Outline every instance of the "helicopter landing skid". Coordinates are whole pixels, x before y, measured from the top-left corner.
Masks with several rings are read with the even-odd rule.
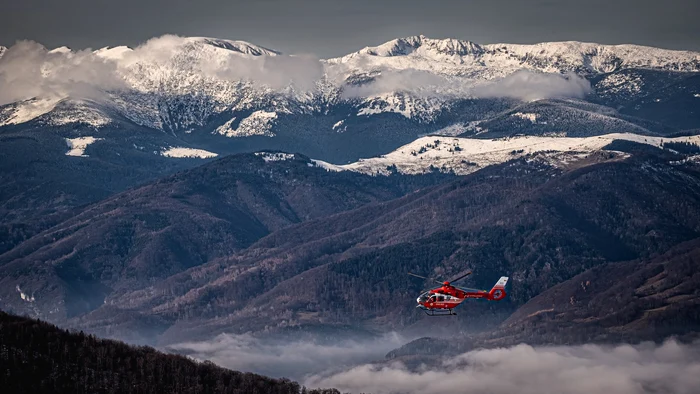
[[[454,316],[457,314],[451,309],[431,309],[420,306],[418,307],[423,310],[428,316]]]

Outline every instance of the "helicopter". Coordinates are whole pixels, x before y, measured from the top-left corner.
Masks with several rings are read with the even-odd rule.
[[[436,282],[443,286],[423,292],[417,299],[417,308],[421,309],[429,316],[443,316],[456,315],[453,309],[460,305],[467,298],[486,299],[492,301],[498,301],[502,299],[506,296],[505,287],[509,278],[504,276],[500,278],[490,291],[459,287],[452,285],[452,283],[456,282],[472,274],[472,270],[450,281],[446,281],[442,282],[434,278],[430,278],[414,274],[409,272],[408,275]]]

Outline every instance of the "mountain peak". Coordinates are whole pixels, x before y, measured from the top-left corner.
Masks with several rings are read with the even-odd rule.
[[[333,61],[345,62],[358,56],[363,57],[386,58],[407,56],[454,64],[473,63],[465,58],[477,59],[499,69],[504,67],[531,68],[588,73],[610,72],[623,68],[665,69],[671,71],[686,71],[697,72],[700,68],[700,52],[673,50],[637,45],[610,45],[575,41],[545,42],[533,44],[492,44],[482,45],[469,41],[451,38],[439,39],[430,38],[423,35],[417,35],[395,39],[374,47],[366,47],[359,51]]]
[[[102,58],[115,60],[120,59],[127,53],[133,51],[133,49],[127,46],[123,46],[111,47],[107,46],[92,52],[96,55]]]
[[[280,54],[280,52],[259,46],[243,41],[222,39],[207,37],[185,37],[166,35],[148,41],[137,48],[136,49],[142,52],[157,52],[174,53],[176,47],[189,51],[193,49],[209,47],[224,52],[229,51],[251,56],[275,56]],[[132,52],[132,48],[125,46],[119,46],[115,47],[105,47],[93,52],[100,57],[115,60],[119,60],[123,58],[125,54]]]
[[[463,56],[473,54],[479,54],[483,52],[482,48],[477,44],[470,41],[456,39],[452,38],[440,39],[434,39],[422,35],[394,39],[378,46],[374,47],[367,47],[361,50],[360,53],[375,56],[389,57],[394,56],[403,56],[408,55],[416,51],[452,56]]]
[[[64,54],[69,53],[72,51],[69,47],[65,46],[61,46],[49,51],[50,54],[58,54],[56,53]]]
[[[260,46],[255,45],[245,41],[214,38],[206,37],[188,37],[184,39],[188,42],[204,44],[248,55],[257,56],[274,56],[279,55],[282,53],[277,51]]]
[[[575,41],[561,41],[559,42],[546,42],[534,44],[492,44],[482,46],[486,51],[493,54],[498,54],[520,59],[527,62],[535,59],[553,64],[565,64],[574,65],[573,70],[593,72],[612,72],[619,69],[624,68],[665,69],[671,71],[684,71],[697,72],[700,68],[700,53],[689,51],[672,50],[646,46],[625,44],[621,45],[610,45],[595,43]]]

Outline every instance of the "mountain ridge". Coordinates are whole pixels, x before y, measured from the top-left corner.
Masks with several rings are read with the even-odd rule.
[[[275,152],[259,152],[225,157],[196,168],[177,173],[109,197],[97,203],[78,209],[58,224],[39,227],[38,233],[0,255],[0,271],[5,273],[0,279],[6,292],[1,298],[16,301],[11,308],[31,313],[39,311],[44,316],[60,322],[101,306],[107,296],[140,288],[158,278],[162,279],[216,258],[229,255],[248,246],[263,236],[292,224],[401,196],[417,189],[452,179],[451,175],[416,177],[399,175],[382,179],[352,172],[334,173],[315,166],[304,155]],[[18,292],[34,297],[30,303],[23,297],[16,299]],[[18,272],[23,272],[20,283],[14,283]]]
[[[572,41],[556,41],[531,44],[516,44],[500,43],[480,45],[471,41],[451,38],[435,39],[420,35],[394,39],[374,47],[368,47],[344,56],[328,59],[330,61],[346,61],[353,57],[364,55],[387,57],[412,55],[419,49],[425,49],[425,52],[462,57],[467,56],[479,57],[499,55],[513,55],[528,65],[535,66],[538,62],[528,62],[544,55],[564,61],[571,70],[588,66],[587,71],[602,72],[610,72],[620,68],[655,68],[674,67],[678,71],[700,71],[700,52],[687,50],[676,50],[631,44],[600,44],[592,42]],[[658,63],[643,60],[657,57]],[[600,57],[604,62],[592,60]]]
[[[466,314],[483,318],[468,325],[472,329],[483,328],[504,318],[513,308],[563,280],[606,261],[618,261],[663,251],[677,243],[697,236],[699,215],[694,207],[699,197],[693,189],[698,183],[697,165],[692,162],[672,164],[668,161],[677,155],[659,150],[627,157],[602,153],[568,169],[558,169],[537,161],[521,158],[502,165],[489,167],[454,182],[429,188],[386,202],[370,205],[292,225],[269,234],[242,251],[213,259],[142,288],[133,288],[113,296],[95,310],[70,321],[78,327],[88,327],[101,335],[126,335],[140,327],[159,327],[156,333],[165,343],[222,332],[275,332],[286,329],[296,330],[321,324],[330,327],[358,324],[379,328],[411,326],[421,321],[412,301],[421,284],[395,273],[407,271],[450,276],[467,268],[475,270],[474,283],[491,282],[506,270],[513,277],[509,301],[492,307],[476,303],[463,306]],[[406,300],[399,305],[371,302],[370,293],[386,298]],[[17,282],[28,297],[35,296],[24,281]],[[653,235],[662,231],[670,235],[662,238]],[[609,215],[609,207],[614,207],[615,215]],[[36,301],[47,297],[36,293]],[[658,207],[650,211],[648,204]],[[24,307],[32,305],[18,301]]]
[[[570,41],[527,45],[493,44],[483,46],[467,41],[452,39],[431,39],[424,36],[416,36],[396,39],[375,47],[368,47],[342,57],[316,60],[287,55],[246,42],[205,37],[162,36],[148,41],[135,49],[124,47],[103,48],[92,52],[97,58],[117,64],[117,77],[125,79],[127,89],[138,95],[149,93],[181,95],[193,90],[209,95],[210,103],[200,102],[200,110],[214,114],[233,109],[260,108],[261,103],[271,99],[280,101],[276,112],[304,113],[318,111],[342,97],[343,84],[359,76],[384,71],[420,70],[470,81],[485,81],[503,77],[520,69],[557,73],[572,72],[602,74],[630,68],[657,69],[669,71],[700,72],[700,52],[676,51],[640,46],[614,46]],[[190,119],[182,124],[161,114],[146,114],[157,110],[146,96],[142,98],[147,107],[138,110],[144,113],[138,116],[132,113],[136,108],[130,109],[128,96],[110,98],[119,102],[110,105],[137,123],[148,127],[178,129],[201,126],[207,121],[201,114],[190,114],[201,119]],[[254,67],[242,73],[233,71],[233,62],[247,59],[280,58],[279,64],[271,63],[266,73],[276,73],[275,67],[295,67],[297,72],[310,67],[311,73],[292,82],[310,86],[290,90],[286,79],[268,78],[254,68],[267,67],[265,63],[253,62],[246,67]],[[246,78],[261,79],[262,83],[273,83],[273,95],[254,84],[246,83]],[[236,89],[253,89],[255,93],[237,97]],[[78,53],[68,50],[53,55],[75,57]],[[174,74],[187,77],[190,81],[177,81]],[[371,100],[362,105],[368,108],[377,108]],[[392,106],[390,99],[382,98],[384,105]],[[413,105],[401,98],[401,105]],[[205,56],[208,64],[198,65]],[[162,121],[155,121],[153,116],[162,116]],[[0,117],[0,125],[8,123]],[[387,58],[378,62],[372,58]],[[465,89],[474,83],[467,82]],[[201,71],[194,72],[193,65]],[[202,77],[202,72],[212,74]],[[229,58],[233,53],[240,56]]]

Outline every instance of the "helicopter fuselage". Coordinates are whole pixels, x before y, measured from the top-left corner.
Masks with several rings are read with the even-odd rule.
[[[452,309],[456,307],[466,299],[473,298],[482,298],[489,299],[489,292],[482,290],[464,291],[448,285],[443,285],[442,287],[430,290],[420,295],[417,300],[418,304],[423,307],[429,309]]]
[[[508,277],[501,277],[490,291],[451,286],[450,282],[444,282],[442,286],[438,288],[432,289],[420,295],[417,299],[418,307],[424,310],[427,314],[432,316],[445,315],[454,315],[453,309],[458,306],[466,299],[484,299],[492,301],[498,301],[506,297],[505,286],[508,280]]]

